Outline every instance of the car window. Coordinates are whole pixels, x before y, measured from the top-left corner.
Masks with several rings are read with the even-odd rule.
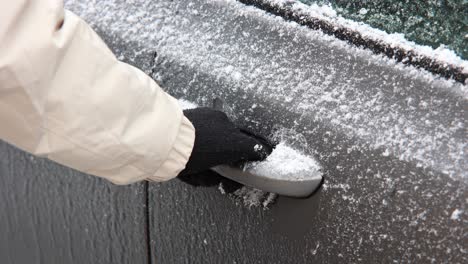
[[[371,1],[351,0],[298,0],[304,3],[312,5],[330,4],[339,15],[357,21],[366,23],[373,27],[383,30],[389,33],[403,33],[406,39],[410,40],[422,45],[427,45],[437,49],[442,45],[452,50],[458,55],[464,59],[468,59],[468,1],[464,0],[391,0]]]

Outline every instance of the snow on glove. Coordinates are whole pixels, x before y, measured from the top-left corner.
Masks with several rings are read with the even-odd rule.
[[[239,128],[233,123],[229,119],[223,112],[207,108],[196,108],[194,109],[184,110],[184,114],[191,122],[195,129],[195,141],[193,150],[185,169],[179,174],[179,178],[184,181],[191,183],[196,180],[191,178],[197,177],[194,174],[205,171],[217,165],[225,164],[230,165],[248,161],[257,161],[265,159],[271,152],[274,146],[268,140],[245,129]],[[198,183],[193,185],[207,185]]]

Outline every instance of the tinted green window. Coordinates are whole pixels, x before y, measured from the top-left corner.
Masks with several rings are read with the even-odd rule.
[[[357,21],[362,21],[374,27],[385,31],[389,33],[403,33],[408,40],[411,40],[419,44],[431,46],[434,48],[444,45],[453,51],[464,59],[468,59],[468,0],[377,0],[373,1],[367,0],[299,0],[308,4],[314,3],[321,4],[326,4],[330,3],[341,16]]]

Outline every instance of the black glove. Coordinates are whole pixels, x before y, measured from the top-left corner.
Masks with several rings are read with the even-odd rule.
[[[203,172],[217,165],[225,164],[232,165],[248,161],[257,161],[265,159],[273,149],[273,144],[266,139],[247,130],[236,127],[223,112],[207,108],[197,108],[184,111],[184,115],[189,119],[195,128],[195,142],[193,150],[185,169],[179,175],[179,179],[193,184],[194,179],[190,179],[194,174]],[[204,185],[199,183],[194,185]]]

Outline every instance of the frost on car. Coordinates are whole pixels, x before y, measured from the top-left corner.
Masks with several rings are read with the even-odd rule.
[[[141,246],[152,262],[163,263],[462,263],[467,263],[466,222],[467,183],[466,128],[467,91],[466,80],[468,68],[467,61],[448,48],[431,48],[340,16],[328,7],[311,6],[288,0],[252,1],[216,0],[105,1],[67,1],[66,6],[89,22],[121,59],[139,67],[152,76],[163,88],[176,97],[200,106],[211,106],[213,98],[222,98],[228,107],[229,115],[239,123],[271,136],[283,137],[306,154],[317,158],[325,178],[322,188],[308,199],[293,199],[243,187],[230,194],[223,185],[206,188],[195,188],[176,181],[131,189],[131,209],[148,216],[142,220],[112,207],[100,218],[109,220],[108,211],[119,216],[109,232],[111,238],[116,229],[125,237],[125,226],[136,236],[132,222],[147,221],[148,236],[135,241],[147,241],[148,250],[140,244],[128,243],[123,251]],[[117,199],[119,191],[110,188],[108,199],[125,205],[127,199]],[[74,228],[84,230],[86,215],[81,213]],[[92,194],[88,177],[76,183]],[[88,204],[78,197],[70,208],[85,208]],[[35,186],[33,178],[22,186]],[[310,26],[301,20],[316,22]]]

